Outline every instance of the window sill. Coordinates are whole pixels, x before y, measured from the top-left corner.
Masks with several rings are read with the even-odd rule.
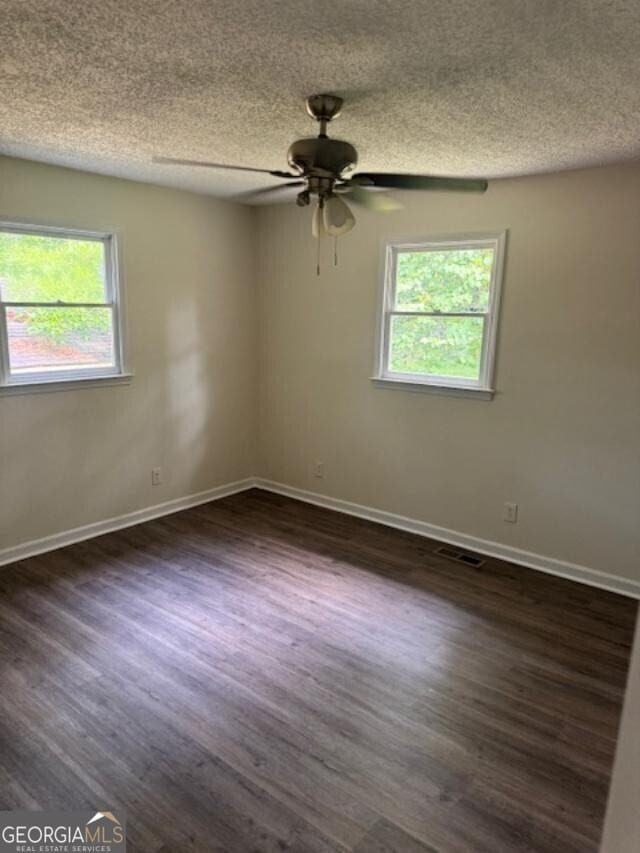
[[[109,386],[130,384],[133,374],[127,373],[125,374],[49,380],[39,380],[31,382],[17,382],[12,384],[0,386],[0,396],[6,396],[37,393],[63,391],[71,391]]]
[[[444,384],[431,383],[418,380],[397,379],[388,377],[370,377],[374,387],[385,389],[402,390],[413,392],[439,394],[447,396],[465,397],[484,400],[492,400],[495,393],[494,389],[464,385]]]

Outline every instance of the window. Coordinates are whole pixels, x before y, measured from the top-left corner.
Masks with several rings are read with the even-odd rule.
[[[505,236],[503,233],[453,237],[410,244],[387,244],[385,257],[383,305],[375,380],[391,383],[491,392]]]
[[[118,291],[115,237],[111,234],[75,231],[0,223],[0,386],[17,386],[118,376],[122,374],[122,338]]]

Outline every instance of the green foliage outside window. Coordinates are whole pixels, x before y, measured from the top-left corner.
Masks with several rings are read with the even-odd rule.
[[[95,302],[105,302],[104,269],[104,247],[102,242],[0,232],[0,291],[4,302]],[[65,308],[38,308],[21,307],[12,309],[14,318],[24,324],[29,334],[41,335],[59,344],[72,338],[87,340],[100,333],[108,333],[111,327],[111,312],[107,309]]]
[[[432,316],[395,316],[392,320],[390,343],[390,368],[392,372],[477,379],[479,375],[484,324],[481,316],[472,316],[488,310],[494,250],[489,248],[447,249],[432,251],[400,252],[397,256],[395,311],[423,312],[433,314],[461,313],[471,315],[462,317]]]

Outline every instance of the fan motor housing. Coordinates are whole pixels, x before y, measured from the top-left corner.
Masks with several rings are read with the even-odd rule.
[[[321,170],[329,172],[337,177],[344,171],[354,168],[357,163],[357,153],[355,147],[346,141],[324,137],[312,137],[297,140],[290,146],[287,156],[288,163],[304,175],[313,174],[314,170]]]

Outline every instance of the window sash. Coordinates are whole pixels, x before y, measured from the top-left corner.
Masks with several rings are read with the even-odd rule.
[[[0,300],[0,304],[7,308],[16,307],[34,307],[57,308],[116,308],[115,303],[111,302],[88,303],[78,302],[66,302],[59,300],[52,302],[7,301]]]
[[[104,256],[104,302],[94,303],[68,302],[60,300],[49,302],[5,301],[0,296],[0,387],[17,386],[54,382],[118,376],[124,374],[123,316],[121,306],[117,236],[115,232],[99,232],[64,228],[55,226],[0,222],[0,232],[38,236],[48,236],[87,242],[93,241],[102,243]],[[12,307],[74,308],[108,308],[111,312],[111,329],[113,340],[114,364],[103,368],[70,367],[37,371],[21,375],[12,374],[10,366],[7,316],[6,310]]]
[[[468,388],[480,390],[491,390],[491,385],[495,354],[497,331],[497,314],[499,307],[506,231],[467,237],[462,235],[402,244],[386,244],[383,258],[382,303],[381,321],[376,359],[377,364],[375,378],[410,382],[416,384]],[[486,311],[439,312],[408,311],[396,308],[397,274],[398,256],[402,253],[474,249],[489,248],[494,252],[488,307]],[[391,336],[391,324],[393,316],[474,317],[483,317],[483,330],[478,381],[451,376],[439,376],[423,373],[401,373],[390,370]]]
[[[416,311],[394,310],[396,309],[386,312],[392,316],[419,316],[442,317],[484,317],[489,316],[490,311],[477,311],[455,312],[442,312],[436,311],[432,312],[424,311]]]
[[[445,314],[422,312],[387,312],[385,326],[384,369],[383,378],[390,378],[414,382],[422,382],[442,386],[460,385],[466,387],[485,387],[483,383],[484,377],[483,369],[487,344],[488,313]],[[449,375],[444,376],[426,373],[406,373],[392,370],[390,366],[392,336],[391,329],[393,316],[430,316],[435,317],[460,316],[478,318],[482,319],[482,333],[481,354],[477,380]]]

